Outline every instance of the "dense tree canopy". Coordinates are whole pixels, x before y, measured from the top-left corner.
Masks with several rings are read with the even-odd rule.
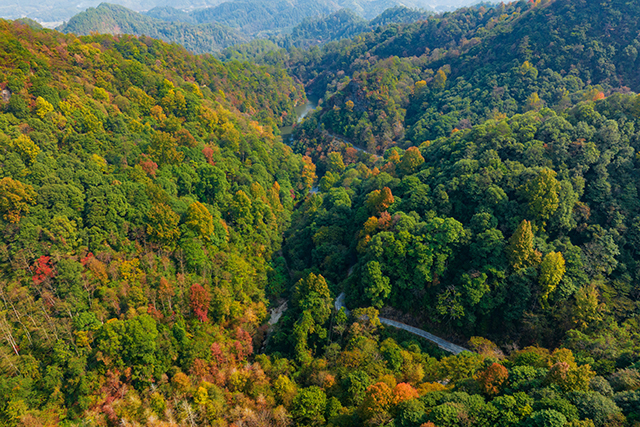
[[[269,49],[255,59],[264,65],[233,60],[225,63],[146,37],[92,35],[79,37],[0,20],[0,425],[139,425],[284,426],[296,425],[437,427],[458,426],[635,426],[640,408],[640,326],[637,320],[640,272],[639,167],[640,115],[634,47],[639,15],[633,2],[579,3],[557,0],[475,7],[426,17],[415,23],[385,25],[387,21],[410,12],[392,11],[369,32],[322,48]],[[425,329],[471,349],[453,356],[416,336],[387,326],[388,318]],[[298,81],[322,97],[320,107],[296,126],[290,148],[281,142],[279,127],[296,122],[294,106],[307,98]],[[300,37],[332,26],[322,20],[305,22]],[[254,55],[249,47],[228,54],[239,59]],[[343,14],[329,18],[349,26],[350,17]]]

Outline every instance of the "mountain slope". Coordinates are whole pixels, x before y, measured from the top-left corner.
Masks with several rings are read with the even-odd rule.
[[[564,0],[537,4],[521,2],[489,8],[470,8],[431,17],[423,22],[388,27],[347,41],[327,45],[318,53],[293,52],[282,61],[298,79],[325,101],[320,120],[334,133],[345,136],[363,147],[369,144],[372,150],[381,150],[399,142],[416,145],[493,117],[508,116],[545,106],[562,108],[582,98],[594,98],[604,91],[640,89],[636,68],[637,35],[640,29],[635,3],[614,0],[601,5],[586,1],[583,6]],[[354,103],[353,111],[343,108],[348,100]],[[282,59],[274,54],[272,63]]]
[[[96,8],[91,8],[75,16],[60,28],[61,32],[87,35],[95,32],[103,34],[121,34],[144,35],[170,42],[178,43],[195,53],[201,53],[214,52],[231,45],[247,41],[247,37],[228,27],[214,23],[195,25],[182,22],[168,22],[141,14],[120,6],[106,3],[102,3]]]
[[[258,62],[265,61],[269,53],[282,49],[305,49],[334,41],[350,38],[384,25],[407,22],[413,22],[426,19],[431,13],[421,10],[411,9],[399,6],[387,10],[371,21],[367,21],[348,9],[341,9],[334,13],[316,18],[308,18],[293,28],[290,34],[272,36],[268,39],[257,39],[248,43],[235,45],[225,49],[219,54],[220,58],[249,60]],[[278,54],[284,54],[284,50],[281,50]]]
[[[277,127],[293,117],[293,103],[304,96],[282,69],[237,63],[223,64],[209,56],[196,57],[179,47],[148,38],[101,36],[78,37],[48,30],[34,30],[18,22],[0,21],[0,87],[3,93],[0,118],[0,424],[40,423],[50,425],[83,422],[105,426],[125,420],[187,420],[181,410],[196,411],[196,403],[173,403],[172,387],[216,354],[216,376],[222,378],[236,372],[251,373],[252,339],[266,314],[266,292],[280,292],[266,285],[273,272],[270,255],[278,250],[296,198],[303,198],[310,189],[303,177],[311,167],[276,138]],[[231,408],[251,408],[255,402],[233,403],[211,388],[214,405],[209,418],[232,422],[244,419],[243,411],[233,416]],[[128,402],[141,396],[145,413],[136,415]],[[263,416],[270,417],[276,405],[266,405]]]
[[[529,8],[521,7],[527,12],[511,23],[508,29],[468,52],[464,59],[469,63],[473,60],[481,64],[489,64],[497,61],[504,63],[516,59],[521,62],[528,61],[540,69],[550,68],[559,73],[576,75],[586,82],[594,84],[605,84],[612,87],[628,86],[638,90],[640,83],[638,75],[632,71],[637,64],[637,50],[640,46],[640,8],[636,3],[617,0],[602,2],[554,0]]]

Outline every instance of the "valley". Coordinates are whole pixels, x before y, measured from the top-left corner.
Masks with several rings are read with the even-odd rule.
[[[144,3],[145,13],[106,3],[80,13],[58,32],[27,19],[0,21],[0,426],[91,426],[342,427],[636,427],[640,422],[640,100],[640,8],[631,1],[544,0],[475,5],[445,12],[398,6],[393,2],[320,2]]]

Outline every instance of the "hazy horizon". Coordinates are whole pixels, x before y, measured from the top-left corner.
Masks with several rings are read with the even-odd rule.
[[[208,7],[213,7],[226,2],[218,0],[178,0],[174,1],[166,0],[111,0],[106,2],[99,0],[91,1],[45,0],[27,0],[20,3],[13,1],[9,4],[0,4],[0,18],[11,19],[30,18],[49,28],[53,28],[67,21],[75,15],[103,3],[117,4],[138,12],[143,12],[158,7],[172,7],[184,11]],[[481,2],[478,0],[398,0],[392,2],[396,5],[403,5],[409,7],[419,7],[427,10],[440,11],[451,10]]]

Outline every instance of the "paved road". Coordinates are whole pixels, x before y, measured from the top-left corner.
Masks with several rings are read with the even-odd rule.
[[[412,326],[393,320],[379,317],[380,322],[385,325],[392,326],[406,331],[421,337],[436,344],[440,348],[456,355],[464,351],[469,351],[469,350],[438,337],[428,332]],[[346,294],[343,292],[335,299],[335,307],[338,312],[343,306],[347,315],[349,311],[344,304]]]
[[[341,142],[346,144],[350,144],[352,147],[358,151],[369,154],[373,154],[376,157],[381,157],[377,155],[378,154],[368,152],[367,150],[359,147],[352,142],[346,139],[345,137],[334,134],[327,132],[328,135],[333,138],[336,139]]]

